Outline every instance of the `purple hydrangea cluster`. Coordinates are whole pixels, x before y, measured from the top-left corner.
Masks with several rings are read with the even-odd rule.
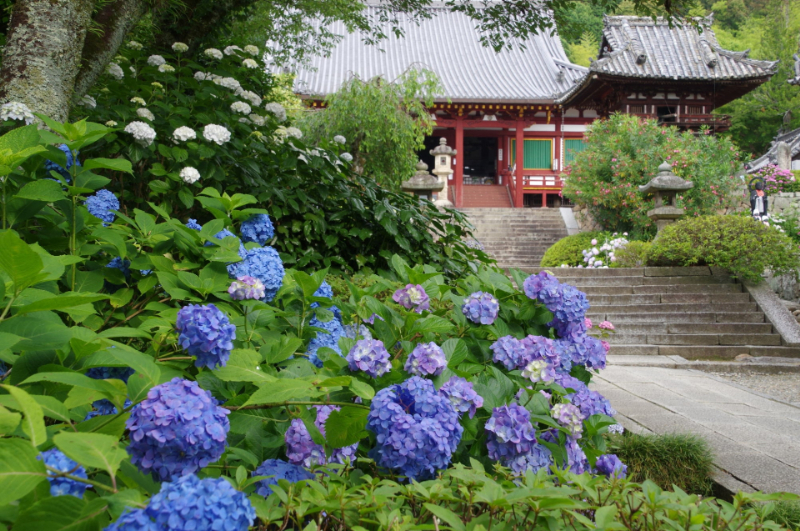
[[[421,314],[425,310],[430,310],[430,301],[429,297],[421,285],[407,284],[404,288],[398,289],[393,295],[393,300],[401,306],[405,308]]]
[[[610,478],[623,479],[627,477],[627,466],[614,454],[607,454],[609,455],[604,455],[597,458],[595,465],[596,471]]]
[[[116,214],[112,211],[119,210],[120,204],[116,197],[112,192],[102,189],[97,191],[94,195],[87,198],[85,205],[90,213],[103,221],[103,225],[106,226],[114,221]]]
[[[483,398],[475,392],[472,383],[461,377],[453,376],[438,389],[440,394],[448,398],[456,410],[460,414],[469,413],[469,417],[473,418],[478,408],[483,407]]]
[[[92,403],[93,410],[88,412],[83,420],[88,420],[98,416],[109,415],[113,415],[119,412],[112,402],[106,399],[102,399]],[[124,403],[124,408],[128,408],[132,403],[130,399],[126,399]]]
[[[429,343],[421,343],[416,346],[410,354],[405,364],[404,368],[408,373],[419,376],[439,376],[447,366],[447,360],[444,351],[437,345],[433,342]]]
[[[606,365],[606,351],[601,340],[585,334],[572,339],[560,339],[554,341],[555,349],[558,354],[561,369],[563,373],[568,373],[572,365],[583,365],[591,369],[604,369]]]
[[[242,261],[227,266],[229,275],[233,278],[239,278],[243,276],[249,276],[257,279],[263,283],[265,290],[264,302],[271,302],[282,285],[285,272],[283,264],[276,250],[271,247],[261,247],[252,249],[241,251]]]
[[[530,299],[537,299],[546,304],[558,302],[560,298],[560,289],[559,291],[560,282],[551,274],[543,271],[537,274],[529,276],[523,283],[523,291]]]
[[[196,356],[195,367],[207,367],[211,369],[226,365],[233,347],[232,342],[235,338],[236,327],[230,323],[228,317],[213,304],[203,305],[189,305],[182,308],[177,314],[176,327],[180,334],[177,342],[191,355]]]
[[[344,325],[344,336],[350,339],[358,340],[363,339],[373,339],[371,333],[367,327],[363,325],[358,325],[352,324],[350,325]]]
[[[556,373],[554,368],[551,364],[544,360],[534,360],[527,365],[521,372],[521,377],[528,379],[533,383],[544,382],[549,383],[554,381]]]
[[[241,224],[240,231],[243,242],[254,242],[261,246],[266,245],[267,241],[273,238],[274,234],[274,228],[269,216],[265,214],[256,214],[245,221]]]
[[[343,447],[333,449],[330,457],[326,457],[325,449],[321,445],[314,443],[302,419],[293,419],[290,426],[285,435],[286,453],[290,463],[308,468],[312,466],[333,463],[343,464],[347,462],[355,462],[358,443]],[[315,422],[315,426],[319,429],[323,436],[326,434],[325,425],[332,411],[340,411],[340,406],[315,406],[317,410]]]
[[[492,344],[490,348],[493,352],[493,361],[502,364],[507,370],[524,369],[531,361],[543,360],[554,366],[558,364],[558,355],[553,341],[546,337],[530,335],[520,341],[512,336],[505,336],[500,338]]]
[[[337,352],[341,357],[342,353],[338,343],[340,338],[345,335],[345,330],[340,319],[336,314],[330,321],[322,322],[314,314],[308,325],[325,330],[316,332],[316,337],[310,341],[307,351],[309,361],[318,367],[322,367],[323,363],[317,354],[318,349],[324,347],[329,348]]]
[[[499,302],[492,294],[479,291],[472,294],[464,300],[462,307],[462,313],[473,323],[485,325],[491,325],[497,318],[499,310]]]
[[[551,416],[563,427],[567,429],[574,438],[580,438],[583,430],[583,415],[578,407],[570,403],[558,403],[553,406],[551,410]]]
[[[563,375],[559,374],[556,379],[556,383],[568,390],[572,389],[574,392],[566,394],[564,397],[579,409],[583,418],[586,419],[595,414],[602,414],[612,417],[617,414],[608,400],[599,393],[590,389],[581,381],[568,375]]]
[[[489,457],[512,469],[517,474],[521,474],[528,470],[536,471],[549,465],[552,459],[549,450],[537,441],[529,412],[522,406],[515,404],[495,408],[485,426],[487,433],[487,445]]]
[[[356,342],[346,357],[351,371],[362,371],[374,378],[382,376],[391,370],[391,363],[389,358],[389,354],[382,341],[365,339]]]
[[[81,164],[77,157],[80,151],[75,151],[73,157],[73,153],[66,144],[60,144],[56,147],[64,153],[66,157],[66,169],[58,164],[50,160],[46,160],[44,166],[49,176],[51,171],[55,171],[63,177],[66,182],[70,182],[71,175],[69,171],[74,164],[80,168]]]
[[[230,426],[227,416],[229,411],[218,406],[211,393],[200,388],[197,383],[175,377],[170,381],[152,388],[145,399],[134,407],[126,424],[130,434],[130,443],[127,449],[133,463],[146,473],[151,473],[160,480],[169,480],[177,476],[191,474],[220,458],[226,446],[226,439]]]
[[[428,380],[414,376],[404,382],[380,390],[372,400],[366,428],[376,434],[376,446],[369,455],[375,459],[379,466],[398,471],[410,479],[419,480],[432,477],[436,472],[448,466],[462,436],[463,429],[459,422],[460,416],[449,399],[436,391],[432,383]]]
[[[42,461],[48,466],[57,470],[79,478],[85,479],[89,478],[84,468],[56,448],[52,448],[36,456],[38,460]],[[92,486],[88,484],[80,482],[64,477],[58,477],[53,471],[48,471],[48,480],[50,484],[50,490],[51,496],[59,496],[70,495],[78,498],[82,498],[86,490]]]
[[[260,300],[264,298],[265,294],[265,289],[263,283],[258,279],[248,276],[243,276],[232,282],[227,291],[233,300]]]
[[[267,497],[273,492],[272,485],[277,485],[279,480],[284,479],[291,483],[295,483],[306,480],[313,479],[314,475],[306,469],[300,466],[278,459],[266,459],[252,474],[252,476],[273,476],[258,482],[257,493],[262,496]]]
[[[555,320],[563,322],[579,322],[585,325],[585,315],[589,308],[588,300],[583,292],[572,286],[567,284],[560,284],[561,295],[558,304],[545,305],[553,312]]]

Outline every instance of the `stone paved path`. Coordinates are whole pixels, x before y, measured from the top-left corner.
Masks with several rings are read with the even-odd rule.
[[[612,364],[593,379],[592,387],[607,397],[619,414],[618,418],[625,428],[635,432],[673,433],[678,432],[699,434],[708,441],[715,453],[715,463],[720,470],[715,478],[730,490],[761,490],[767,492],[785,491],[800,494],[800,408],[777,400],[709,374],[693,370],[652,367],[616,366]]]

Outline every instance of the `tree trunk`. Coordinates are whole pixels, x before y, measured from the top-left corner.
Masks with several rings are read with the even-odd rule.
[[[94,0],[17,0],[11,14],[6,46],[3,50],[0,72],[0,102],[17,101],[27,104],[34,112],[40,112],[60,121],[67,119],[88,25],[94,4]]]
[[[81,68],[75,84],[75,94],[80,97],[89,91],[119,49],[128,33],[144,14],[146,9],[145,0],[117,0],[103,7],[94,17],[94,22],[103,30],[100,34],[93,32],[86,36],[83,47]]]

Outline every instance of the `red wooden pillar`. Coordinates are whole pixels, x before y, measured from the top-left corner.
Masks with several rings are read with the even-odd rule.
[[[521,208],[524,202],[523,183],[524,157],[524,123],[521,117],[516,122],[516,158],[515,156],[516,171],[514,177],[516,181],[516,191],[514,201],[514,207]]]
[[[454,177],[455,179],[455,207],[460,209],[463,205],[463,196],[464,152],[464,143],[463,116],[458,116],[456,119],[455,148],[457,153],[455,157],[456,161]]]

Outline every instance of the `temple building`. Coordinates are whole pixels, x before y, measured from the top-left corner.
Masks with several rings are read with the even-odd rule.
[[[466,15],[435,6],[430,19],[402,24],[403,38],[390,33],[378,46],[365,46],[359,33],[349,33],[341,22],[328,28],[344,37],[327,57],[316,57],[307,65],[296,67],[294,90],[311,108],[324,106],[324,98],[353,76],[366,80],[379,76],[391,82],[410,68],[433,70],[445,89],[429,110],[436,120],[435,130],[420,155],[431,168],[434,162],[427,152],[443,137],[457,151],[448,187],[451,200],[458,208],[476,206],[552,207],[561,205],[562,170],[584,146],[583,136],[594,120],[618,111],[659,119],[663,123],[693,130],[705,125],[719,131],[727,127],[726,117],[711,114],[716,108],[754,89],[773,75],[776,62],[750,60],[745,52],[731,52],[720,48],[710,28],[710,17],[670,28],[666,21],[635,17],[605,17],[603,42],[599,54],[588,69],[569,62],[557,33],[545,31],[529,38],[524,44],[498,53],[480,43],[480,33]]]

